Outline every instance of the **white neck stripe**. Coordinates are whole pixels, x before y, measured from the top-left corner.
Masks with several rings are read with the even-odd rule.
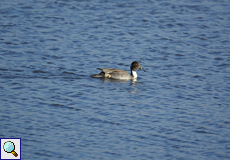
[[[131,73],[132,71],[132,76],[135,78],[137,78],[137,74],[135,70],[134,72],[132,69]]]

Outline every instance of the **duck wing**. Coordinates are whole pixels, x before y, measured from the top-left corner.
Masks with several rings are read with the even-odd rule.
[[[118,69],[110,68],[96,68],[98,69],[105,73],[108,73],[119,72],[117,73],[122,72],[126,72],[126,71]]]
[[[117,79],[132,79],[133,77],[125,71],[123,70],[111,68],[97,68],[99,69],[103,72],[99,73],[104,76],[102,77],[105,77]]]

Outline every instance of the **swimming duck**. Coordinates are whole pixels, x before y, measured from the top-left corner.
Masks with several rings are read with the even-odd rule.
[[[142,71],[146,72],[141,66],[139,62],[136,61],[132,62],[132,63],[130,67],[131,73],[131,75],[125,71],[123,70],[111,68],[96,68],[102,71],[101,72],[101,73],[93,75],[91,75],[91,77],[108,78],[118,79],[122,80],[135,79],[137,78],[137,75],[136,70],[139,69],[144,70]]]

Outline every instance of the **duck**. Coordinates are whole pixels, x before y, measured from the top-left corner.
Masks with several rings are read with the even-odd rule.
[[[109,78],[122,80],[126,80],[135,79],[137,78],[137,74],[136,70],[139,69],[144,71],[145,72],[146,72],[141,66],[139,62],[136,61],[132,62],[130,67],[131,73],[132,74],[130,74],[124,70],[111,68],[96,68],[102,71],[98,74],[91,75],[92,78]]]

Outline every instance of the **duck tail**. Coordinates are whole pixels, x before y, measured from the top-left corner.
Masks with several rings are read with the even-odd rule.
[[[104,76],[104,74],[100,73],[98,74],[94,74],[89,77],[96,78],[103,78]]]

